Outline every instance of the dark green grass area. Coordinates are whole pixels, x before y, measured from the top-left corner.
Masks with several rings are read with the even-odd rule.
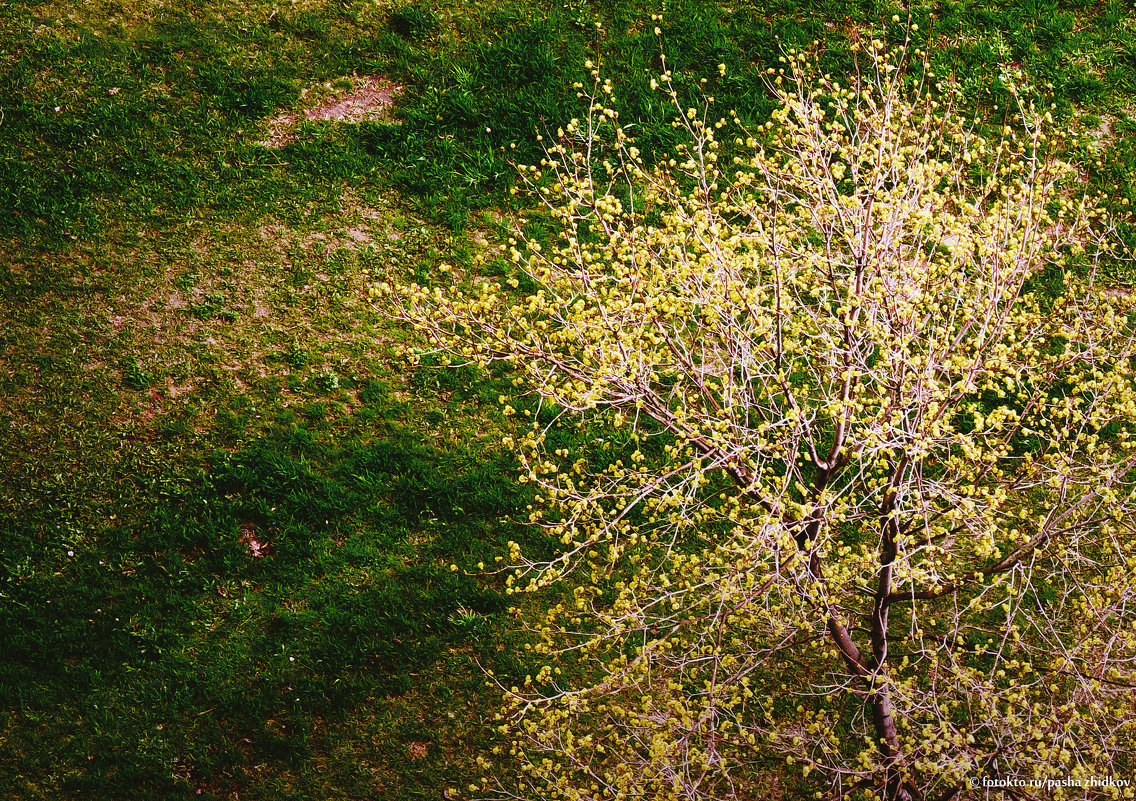
[[[397,37],[385,29],[385,11],[371,3],[339,4],[336,8],[214,3],[141,3],[128,9],[110,2],[87,4],[79,14],[70,4],[8,5],[0,15],[0,106],[5,114],[0,125],[0,234],[52,239],[95,234],[126,217],[165,223],[200,207],[229,208],[256,215],[285,195],[307,199],[326,191],[328,183],[366,173],[347,147],[332,146],[309,158],[297,151],[296,175],[271,171],[282,159],[265,157],[253,144],[261,118],[294,106],[306,88],[346,75],[384,72],[384,42]]]
[[[731,4],[678,0],[668,3],[656,37],[650,15],[664,10],[641,2],[486,2],[473,5],[442,0],[401,5],[350,3],[280,7],[270,4],[143,4],[130,14],[108,2],[75,14],[65,6],[46,3],[0,9],[0,87],[0,234],[55,240],[94,235],[129,218],[165,225],[204,207],[254,218],[337,192],[344,182],[393,186],[416,198],[432,217],[460,230],[472,211],[501,204],[514,179],[513,161],[533,163],[542,156],[535,134],[551,132],[584,109],[571,84],[591,81],[582,63],[592,57],[616,86],[622,122],[645,153],[665,153],[675,143],[674,108],[645,84],[662,70],[664,54],[684,106],[711,94],[722,113],[735,108],[748,123],[764,120],[772,108],[761,75],[785,49],[820,43],[823,69],[839,74],[855,69],[848,44],[877,36],[900,43],[907,35],[908,12],[889,2]],[[1123,4],[1019,0],[1001,3],[960,2],[911,7],[915,45],[928,46],[940,74],[958,74],[968,101],[980,116],[999,122],[1011,104],[1003,82],[1008,70],[1024,68],[1044,98],[1065,115],[1087,108],[1126,120],[1125,102],[1134,88],[1134,42]],[[302,123],[293,142],[277,149],[261,146],[266,118],[305,107],[308,90],[350,75],[380,75],[401,87],[396,110],[388,120],[344,128]]]
[[[524,498],[506,460],[471,448],[441,451],[401,425],[382,425],[366,436],[290,423],[273,425],[244,449],[214,452],[212,461],[182,474],[119,463],[68,487],[65,480],[31,509],[4,515],[5,545],[0,563],[0,638],[6,644],[0,666],[0,733],[9,756],[0,767],[0,783],[20,797],[194,797],[231,797],[293,798],[365,796],[386,787],[383,797],[413,797],[414,742],[432,746],[437,752],[429,782],[460,781],[473,752],[490,734],[464,702],[455,705],[462,719],[438,729],[408,725],[407,714],[453,721],[454,700],[481,691],[483,678],[470,659],[507,674],[514,662],[500,626],[505,597],[476,578],[477,562],[527,533],[509,521]],[[388,413],[389,396],[372,390],[367,408]],[[427,687],[439,697],[407,701]],[[393,707],[400,711],[384,723],[374,717]]]
[[[822,70],[840,75],[858,68],[849,46],[876,37],[897,45],[906,39],[930,52],[929,63],[940,76],[957,75],[967,109],[982,125],[1014,122],[1013,103],[1005,83],[1020,68],[1038,100],[1066,121],[1089,110],[1112,122],[1127,120],[1135,66],[1130,14],[1120,3],[1008,2],[999,4],[963,2],[905,7],[886,2],[811,3],[803,2],[717,4],[698,0],[674,0],[662,8],[643,3],[485,4],[485,13],[456,14],[445,4],[404,6],[407,19],[428,19],[402,35],[409,45],[392,59],[408,88],[400,105],[400,124],[362,125],[356,138],[365,150],[390,165],[390,179],[403,191],[419,197],[436,218],[460,228],[470,210],[498,203],[515,178],[510,163],[537,163],[544,154],[535,136],[554,133],[567,120],[585,113],[584,103],[570,87],[576,81],[592,86],[583,60],[591,58],[615,87],[621,123],[648,158],[669,153],[679,136],[671,124],[679,112],[662,94],[648,89],[649,78],[670,68],[681,107],[698,106],[710,95],[721,116],[734,109],[749,126],[767,120],[772,108],[763,75],[788,48],[817,48]],[[1130,195],[1131,158],[1121,150],[1111,168],[1087,160],[1093,182],[1108,193]],[[1094,153],[1110,145],[1112,137],[1087,130],[1083,146]]]
[[[461,247],[383,196],[360,194],[336,200],[337,214],[313,204],[287,225],[278,218],[251,231],[218,212],[167,231],[143,229],[128,240],[20,250],[0,287],[5,324],[0,343],[0,450],[6,468],[0,476],[0,704],[0,796],[23,798],[231,797],[258,798],[416,798],[426,789],[469,783],[477,749],[491,740],[496,693],[486,693],[479,663],[507,677],[521,670],[496,577],[477,577],[510,540],[533,537],[513,522],[525,498],[499,445],[502,421],[495,402],[507,379],[474,371],[411,370],[389,353],[407,334],[374,314],[363,301],[368,276],[415,271],[429,277],[443,256],[461,266]]]

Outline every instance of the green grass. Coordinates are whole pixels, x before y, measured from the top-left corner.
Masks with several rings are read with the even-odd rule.
[[[447,565],[452,558],[470,569],[478,549],[519,533],[499,520],[514,510],[519,494],[504,465],[473,452],[442,453],[395,426],[372,441],[330,446],[318,432],[296,423],[272,427],[256,445],[222,457],[194,481],[166,474],[135,483],[134,492],[156,502],[121,525],[109,524],[97,539],[74,518],[48,526],[5,520],[4,608],[0,621],[6,648],[0,687],[7,743],[24,757],[6,765],[5,787],[19,785],[16,775],[42,773],[40,791],[113,798],[140,787],[157,794],[206,789],[220,797],[257,779],[256,772],[295,773],[299,787],[278,797],[305,797],[304,779],[316,780],[308,761],[333,749],[353,751],[341,777],[355,791],[361,720],[413,689],[431,670],[465,675],[451,691],[468,693],[481,682],[467,664],[471,653],[490,665],[497,660],[492,625],[503,609],[503,597]],[[45,738],[63,747],[46,754],[34,745]]]
[[[501,379],[427,371],[402,372],[390,349],[403,339],[363,304],[365,280],[380,269],[430,268],[447,238],[379,196],[352,201],[380,220],[347,213],[297,230],[276,221],[262,236],[214,216],[175,232],[151,232],[127,249],[106,242],[35,253],[16,267],[5,291],[6,349],[0,441],[8,468],[0,489],[0,635],[7,645],[0,667],[0,730],[6,752],[0,784],[24,797],[207,796],[312,797],[414,797],[427,773],[430,785],[462,779],[483,729],[482,677],[471,661],[497,666],[502,657],[501,596],[449,564],[472,570],[524,533],[508,522],[521,498],[492,436],[497,404],[475,411]],[[371,241],[359,248],[345,231],[369,226]],[[406,725],[405,715],[424,715],[439,726]]]
[[[534,533],[512,522],[526,502],[497,443],[509,427],[496,402],[508,376],[407,366],[396,354],[414,338],[367,306],[365,288],[372,279],[432,281],[443,262],[467,271],[513,217],[511,162],[539,159],[535,137],[581,112],[572,87],[592,57],[617,84],[622,118],[645,151],[664,152],[673,141],[672,110],[644,87],[661,65],[648,4],[610,0],[296,4],[208,2],[120,4],[108,0],[86,4],[31,3],[0,8],[0,557],[0,787],[12,798],[433,798],[474,778],[477,751],[491,743],[496,699],[474,661],[507,676],[526,672],[495,578],[474,576],[515,538],[537,549]],[[998,74],[1010,65],[1025,68],[1065,120],[1085,116],[1077,152],[1090,162],[1086,185],[1132,201],[1135,24],[1121,3],[961,2],[911,10],[941,72],[956,71],[980,120],[997,123],[1006,105]],[[889,2],[718,4],[669,0],[660,40],[683,98],[698,98],[703,77],[719,108],[759,121],[771,110],[759,74],[786,48],[821,40],[826,70],[847,71],[852,37],[903,34]],[[265,147],[271,115],[301,112],[325,86],[351,75],[381,75],[403,88],[391,119],[352,126],[300,122],[290,144]],[[572,449],[573,429],[554,432]]]
[[[899,9],[890,3],[719,5],[699,0],[671,2],[658,38],[646,22],[651,6],[629,2],[561,4],[502,0],[483,3],[342,4],[335,10],[300,4],[285,10],[265,5],[141,6],[128,18],[114,6],[85,6],[82,15],[51,4],[6,9],[0,17],[0,30],[12,45],[0,60],[4,137],[0,233],[56,240],[102,231],[127,215],[162,226],[204,206],[252,218],[268,213],[279,215],[335,194],[345,180],[355,186],[373,184],[378,175],[422,204],[431,217],[459,231],[475,210],[498,206],[514,176],[508,160],[538,160],[535,132],[551,130],[581,110],[570,83],[584,79],[583,58],[596,56],[619,87],[623,118],[646,152],[663,151],[673,142],[672,109],[644,87],[643,77],[660,71],[660,42],[684,100],[697,97],[704,77],[720,109],[738,109],[745,120],[762,121],[771,108],[760,76],[784,48],[824,41],[824,68],[840,73],[852,69],[849,40],[878,34],[902,41],[905,23],[886,22]],[[968,99],[983,116],[1002,117],[1009,103],[999,76],[1008,65],[1023,65],[1063,114],[1090,103],[1095,112],[1120,118],[1133,88],[1132,39],[1122,4],[1060,2],[997,3],[963,2],[912,10],[917,45],[931,43],[935,65],[960,75]],[[346,132],[308,126],[301,138],[277,152],[260,146],[255,134],[271,112],[296,106],[305,89],[352,73],[383,75],[403,86],[397,122],[370,123]],[[716,64],[727,64],[727,77],[719,81]]]

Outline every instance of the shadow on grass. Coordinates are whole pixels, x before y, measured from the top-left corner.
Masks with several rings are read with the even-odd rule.
[[[406,429],[388,426],[384,437],[331,444],[317,438],[298,448],[293,433],[281,427],[237,453],[217,452],[212,469],[190,481],[160,476],[138,477],[153,503],[138,519],[66,547],[48,506],[20,523],[11,515],[0,575],[0,728],[12,758],[0,770],[0,784],[63,797],[114,798],[141,791],[151,797],[291,796],[258,786],[258,778],[292,776],[297,789],[326,781],[319,768],[331,752],[354,752],[335,779],[340,790],[358,789],[352,766],[376,753],[362,723],[378,704],[435,687],[440,673],[462,672],[463,678],[446,692],[477,691],[482,685],[470,656],[502,671],[511,665],[499,623],[505,597],[464,570],[504,550],[504,540],[524,536],[509,519],[524,499],[505,457],[469,451],[442,452]],[[416,738],[444,740],[447,733],[423,727]]]

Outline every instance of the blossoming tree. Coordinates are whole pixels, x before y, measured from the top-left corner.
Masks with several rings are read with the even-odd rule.
[[[860,55],[868,67],[844,82],[818,72],[811,57],[791,50],[768,80],[780,107],[756,132],[678,105],[686,143],[670,158],[647,165],[619,122],[611,85],[596,78],[588,114],[566,126],[540,166],[521,171],[558,233],[545,247],[520,235],[508,250],[537,287],[523,297],[488,279],[437,289],[383,285],[374,290],[388,313],[415,324],[439,350],[482,364],[506,359],[521,385],[569,416],[533,424],[514,444],[540,501],[530,517],[561,544],[554,557],[537,559],[512,547],[511,591],[553,587],[548,609],[533,625],[543,666],[521,687],[506,688],[503,761],[483,789],[523,799],[754,799],[775,774],[818,797],[969,798],[982,783],[1013,786],[1021,798],[1133,795],[1110,779],[1132,769],[1136,733],[1136,539],[1133,535],[1136,401],[1133,325],[1090,277],[1110,226],[1102,214],[1067,188],[1077,168],[1047,154],[1048,116],[1020,99],[1021,124],[986,137],[957,113],[951,94],[874,41]],[[1071,258],[1079,258],[1089,279],[1066,278],[1060,294],[1034,288]],[[549,446],[549,433],[570,418],[576,434]],[[678,104],[667,72],[655,86]]]

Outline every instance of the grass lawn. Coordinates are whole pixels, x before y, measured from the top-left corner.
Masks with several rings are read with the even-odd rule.
[[[586,79],[585,58],[602,61],[644,151],[662,153],[673,140],[671,113],[645,86],[664,50],[681,92],[694,99],[705,77],[719,107],[762,121],[771,108],[759,76],[787,48],[818,40],[832,71],[851,69],[847,45],[859,36],[903,37],[908,12],[885,2],[668,2],[660,38],[649,18],[660,9],[633,0],[352,2],[116,2],[7,4],[0,9],[0,525],[0,796],[7,798],[438,799],[476,779],[476,755],[494,744],[498,697],[481,670],[523,677],[528,666],[499,582],[477,566],[536,536],[518,522],[527,498],[499,441],[511,428],[496,399],[511,389],[507,375],[408,366],[401,349],[421,344],[368,305],[366,287],[373,279],[432,282],[473,265],[504,237],[516,213],[511,162],[539,159],[537,137],[580,112],[572,82]],[[1117,211],[1133,194],[1136,16],[1121,2],[965,1],[910,8],[938,70],[957,74],[981,124],[999,124],[1005,112],[1004,71],[1022,68],[1079,138],[1072,146],[1086,165],[1086,184],[1103,192]],[[358,125],[307,119],[303,111],[351,93],[366,76],[390,86],[395,106]],[[267,143],[284,113],[295,120],[285,141]]]

